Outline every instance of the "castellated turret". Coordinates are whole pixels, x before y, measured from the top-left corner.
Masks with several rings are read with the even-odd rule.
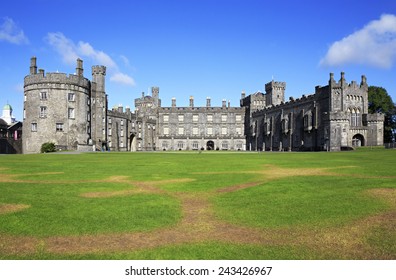
[[[93,90],[95,88],[95,96],[101,97],[100,104],[105,100],[104,86],[105,66],[97,66],[93,68],[95,83],[91,83],[89,79],[83,77],[83,61],[77,58],[76,67],[76,74],[69,74],[54,72],[45,73],[41,68],[37,73],[37,60],[35,56],[31,58],[29,75],[24,78],[24,82],[23,143],[23,153],[39,153],[42,143],[54,142],[58,149],[76,150],[79,145],[86,145],[96,139],[91,133],[92,113],[97,111],[91,109]],[[102,108],[106,110],[107,102],[106,106],[101,108],[100,122],[102,122],[102,115],[107,113]]]
[[[271,81],[265,85],[266,97],[266,105],[269,106],[273,106],[280,105],[284,100],[285,91],[286,87],[286,83],[284,82]]]

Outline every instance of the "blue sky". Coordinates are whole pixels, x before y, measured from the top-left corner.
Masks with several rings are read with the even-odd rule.
[[[145,0],[117,1],[35,0],[23,1],[15,0],[2,3],[0,13],[0,103],[1,107],[8,102],[13,106],[15,116],[21,121],[23,108],[23,79],[29,72],[30,58],[36,55],[38,67],[50,72],[75,73],[77,56],[84,60],[84,76],[91,78],[91,65],[107,65],[106,87],[109,98],[109,107],[120,104],[134,108],[133,100],[153,86],[159,86],[163,106],[170,106],[172,96],[177,98],[177,106],[188,106],[189,95],[194,95],[196,106],[205,106],[207,97],[211,97],[213,106],[220,106],[222,99],[230,100],[232,106],[238,106],[241,92],[251,93],[264,90],[264,85],[272,79],[287,82],[286,97],[313,93],[316,85],[327,85],[330,71],[339,79],[341,70],[345,72],[347,81],[355,80],[359,82],[362,74],[366,74],[369,85],[384,86],[396,103],[396,1],[384,0],[368,1],[346,0],[335,0],[328,2],[309,1],[209,0]]]

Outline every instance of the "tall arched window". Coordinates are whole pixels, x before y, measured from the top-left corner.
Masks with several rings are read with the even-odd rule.
[[[357,119],[356,110],[353,108],[351,112],[351,120],[350,125],[353,126],[357,126]]]
[[[361,126],[361,112],[360,108],[357,108],[356,111],[356,126]]]

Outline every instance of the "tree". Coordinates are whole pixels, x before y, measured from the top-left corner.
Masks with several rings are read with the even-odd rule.
[[[392,100],[391,96],[387,93],[386,89],[381,87],[371,86],[368,89],[368,109],[369,113],[383,113],[385,117],[384,124],[384,143],[394,142],[395,139],[394,136],[396,129],[396,107]]]

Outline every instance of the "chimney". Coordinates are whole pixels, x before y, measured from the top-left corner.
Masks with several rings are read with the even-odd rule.
[[[123,113],[123,108],[122,104],[119,104],[118,107],[118,112]]]
[[[190,96],[190,107],[194,107],[194,97],[192,96]]]
[[[76,75],[79,76],[83,76],[83,62],[79,57],[77,60]]]
[[[36,59],[37,61],[36,57],[32,57],[31,59],[30,70],[30,75],[37,74],[37,70]]]
[[[343,72],[341,72],[341,77],[340,82],[343,83],[345,82],[345,73]]]
[[[210,97],[207,97],[206,107],[207,105],[207,107],[211,107],[211,101]]]
[[[230,99],[228,102],[228,108],[230,108]]]
[[[144,98],[145,94],[146,93],[142,92],[142,98]]]
[[[226,99],[223,99],[222,102],[222,107],[225,108],[226,106]]]
[[[367,84],[367,80],[365,75],[362,75],[361,78],[361,85],[366,85]]]
[[[42,75],[44,78],[44,69],[39,69],[38,71],[40,75]]]
[[[176,107],[176,99],[174,96],[172,99],[172,107]]]
[[[245,91],[242,91],[241,95],[241,99],[243,99],[247,96],[246,95]]]

